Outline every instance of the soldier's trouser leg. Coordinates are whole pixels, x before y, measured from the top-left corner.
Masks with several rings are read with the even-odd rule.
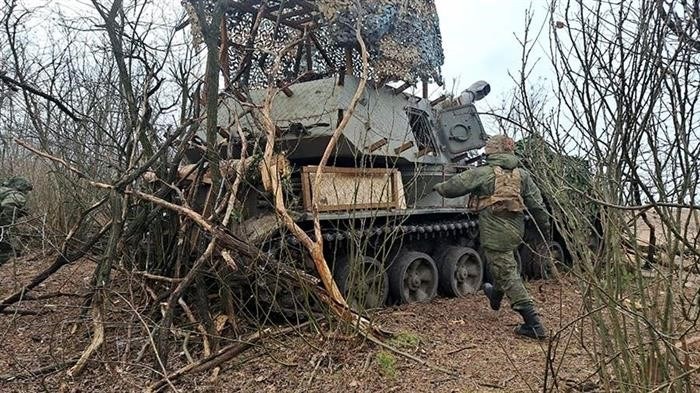
[[[533,302],[524,286],[521,278],[517,270],[517,264],[512,251],[500,251],[484,249],[487,260],[490,266],[496,290],[503,291],[510,301],[511,307],[515,310],[521,310],[533,305]]]

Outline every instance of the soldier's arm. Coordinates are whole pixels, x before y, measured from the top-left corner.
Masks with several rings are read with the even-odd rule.
[[[531,175],[528,173],[523,177],[524,183],[522,192],[523,200],[530,214],[534,219],[540,229],[545,235],[549,233],[550,228],[549,219],[549,215],[544,204],[541,192],[532,179]]]
[[[476,168],[478,169],[466,170],[452,177],[444,182],[439,183],[433,188],[442,196],[448,198],[453,198],[465,195],[472,192],[478,188],[480,184],[479,180],[481,172],[481,168]]]
[[[26,197],[23,193],[19,192],[12,192],[0,201],[0,209],[3,213],[16,216],[20,216],[26,213],[24,209],[27,201]]]

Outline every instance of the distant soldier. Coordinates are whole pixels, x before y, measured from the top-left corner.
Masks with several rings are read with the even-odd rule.
[[[484,291],[493,310],[499,310],[504,294],[509,298],[512,309],[522,316],[524,323],[517,327],[515,333],[532,338],[541,339],[546,338],[547,333],[540,321],[532,299],[525,288],[518,272],[514,251],[522,241],[524,233],[524,212],[526,208],[546,237],[549,233],[550,225],[541,194],[528,171],[520,167],[520,161],[514,154],[514,140],[504,135],[497,135],[488,139],[485,147],[486,161],[487,165],[463,172],[435,186],[435,190],[444,197],[453,198],[470,194],[469,208],[479,213],[480,241],[492,273],[494,285],[484,283]]]
[[[32,190],[32,184],[23,177],[16,176],[0,183],[0,266],[16,254],[10,233],[13,226],[18,218],[26,215],[26,205],[28,192]]]

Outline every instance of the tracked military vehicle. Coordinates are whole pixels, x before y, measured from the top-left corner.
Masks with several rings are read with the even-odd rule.
[[[348,110],[359,83],[358,47],[352,33],[359,14],[342,2],[235,2],[228,23],[231,31],[247,31],[260,19],[258,32],[268,32],[263,42],[298,42],[298,48],[281,57],[285,68],[273,83],[282,90],[271,103],[271,113],[279,134],[274,148],[284,162],[274,169],[282,171],[285,203],[301,227],[312,234],[313,206],[317,206],[326,254],[338,286],[357,307],[380,307],[388,301],[402,303],[426,301],[441,293],[448,296],[464,296],[478,291],[487,273],[479,247],[477,215],[467,212],[467,197],[445,199],[432,190],[434,185],[476,164],[487,137],[475,104],[491,90],[487,82],[477,82],[456,98],[428,99],[428,82],[439,82],[439,66],[443,62],[433,1],[404,2],[400,1],[368,1],[369,14],[361,30],[370,49],[372,72],[370,80],[335,148],[318,184],[314,182],[317,166],[340,120]],[[265,134],[251,109],[263,103],[271,82],[261,70],[271,72],[269,51],[257,51],[253,44],[250,51],[226,61],[233,70],[230,90],[246,93],[222,95],[219,106],[220,150],[225,160],[241,159],[244,142],[235,130],[241,130],[248,145],[245,156],[259,159]],[[293,237],[277,222],[269,193],[254,169],[241,190],[242,207],[237,214],[237,231],[264,249],[294,263],[309,259]],[[395,42],[406,43],[407,39],[417,40],[418,52],[401,60],[405,54],[395,50]],[[408,93],[410,86],[422,86],[422,96]],[[202,152],[193,148],[191,160],[196,161]],[[403,51],[415,51],[414,47],[403,46]],[[381,23],[389,23],[391,28],[383,29]]]

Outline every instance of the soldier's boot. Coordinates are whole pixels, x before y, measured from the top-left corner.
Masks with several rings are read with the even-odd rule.
[[[516,327],[515,332],[518,335],[541,340],[547,338],[547,332],[546,330],[540,321],[539,317],[533,305],[529,305],[522,309],[516,311],[522,316],[524,323]]]
[[[495,289],[493,285],[489,283],[484,283],[483,288],[485,294],[489,301],[491,309],[496,311],[500,309],[502,300],[504,296],[504,292]]]

